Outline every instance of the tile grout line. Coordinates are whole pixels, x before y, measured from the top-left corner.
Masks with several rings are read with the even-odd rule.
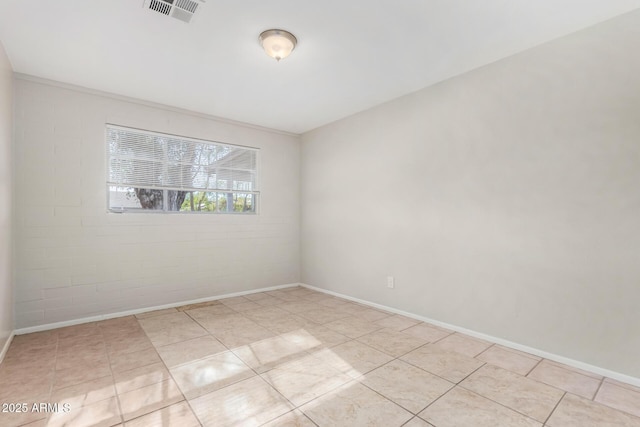
[[[53,368],[53,378],[49,388],[49,394],[48,399],[50,402],[53,396],[54,386],[57,378],[58,372],[56,368],[58,359],[59,341],[59,334],[60,333],[56,332],[56,341],[54,361]],[[43,418],[48,423],[53,414],[49,414]]]
[[[493,342],[489,347],[479,353],[473,357],[475,359],[482,355],[483,354],[496,346],[495,342],[494,344]],[[481,361],[483,360],[479,359],[477,359]]]
[[[417,414],[413,412],[396,402],[385,396],[381,393],[360,381],[356,381],[360,378],[356,378],[344,384],[345,385],[351,382],[356,382],[361,385],[378,395],[385,400],[390,402],[408,413],[412,415],[407,422],[414,418]],[[373,370],[366,372],[369,373],[396,360],[394,359],[377,368],[371,369]],[[365,373],[360,377],[364,377]],[[407,423],[403,423],[403,425],[405,424]]]
[[[344,383],[337,386],[319,395],[314,397],[310,400],[299,405],[297,405],[285,396],[277,389],[270,383],[261,376],[277,368],[283,364],[274,367],[258,375],[264,381],[279,394],[286,400],[296,409],[303,413],[307,418],[312,419],[303,411],[302,411],[301,407],[309,403],[318,399],[344,385],[355,380],[351,378]],[[340,372],[335,368],[333,366],[329,365],[330,368],[340,374],[345,375]],[[317,359],[317,357],[307,352],[308,355]],[[319,425],[316,423],[312,420],[313,424]],[[352,338],[351,340],[346,342],[354,341]],[[345,344],[342,343],[338,345]],[[286,362],[282,364],[289,363]]]
[[[260,425],[264,425],[277,419],[283,416],[293,412],[297,410],[302,413],[305,418],[311,421],[314,425],[319,426],[309,416],[300,409],[300,407],[310,402],[306,402],[302,405],[296,405],[263,377],[262,375],[272,370],[276,369],[278,365],[261,373],[259,373],[253,368],[248,365],[235,353],[230,348],[229,352],[230,351],[248,367],[248,368],[253,370],[258,378],[261,380],[269,387],[273,390],[292,406],[291,410],[272,419],[268,420]],[[270,332],[278,334],[278,332],[272,330],[266,327]],[[314,357],[306,350],[303,351],[308,355]],[[291,314],[296,314],[289,311],[285,308],[284,310]],[[250,318],[240,312],[237,312],[245,317]],[[327,393],[336,389],[335,388],[327,391]],[[283,300],[284,304],[288,301]],[[319,397],[319,396],[311,400],[312,401]],[[266,308],[263,305],[262,308]],[[272,307],[271,305],[266,307]],[[226,386],[220,389],[228,387]],[[288,363],[284,362],[283,364]]]
[[[180,391],[184,399],[184,402],[186,402],[194,416],[197,420],[201,427],[202,427],[202,423],[191,406],[189,401],[186,396],[180,388],[171,371],[158,351],[158,349],[151,339],[147,336],[161,361],[168,373],[171,379],[176,385]],[[146,332],[140,323],[137,317],[136,320],[146,335]],[[164,409],[174,404],[171,404],[159,409]],[[192,319],[187,313],[184,313],[196,323],[195,319]],[[156,412],[153,411],[149,413]],[[176,404],[181,402],[177,402]],[[144,414],[143,416],[148,414]],[[208,329],[207,332],[208,334]],[[138,418],[140,417],[135,417]]]
[[[413,418],[417,417],[419,412],[425,409],[424,408],[419,411],[414,413],[408,409],[396,402],[392,400],[388,397],[364,383],[365,382],[358,381],[358,383],[362,385],[378,395],[384,399],[387,400],[411,414],[413,416],[407,420],[407,423],[413,419]],[[366,375],[387,365],[400,359],[396,358],[373,369],[362,375],[363,378]],[[358,379],[354,378],[354,381]],[[403,423],[402,425],[407,424]]]
[[[422,367],[418,366],[411,362],[407,360],[402,359],[402,357],[406,356],[406,355],[426,346],[431,345],[435,342],[427,342],[427,343],[409,352],[404,355],[399,357],[398,360],[399,360],[410,365],[414,367],[422,370],[428,373],[448,382],[454,384],[454,386],[458,385],[460,383],[455,383],[452,381],[438,374],[428,371]],[[481,365],[481,366],[472,372],[472,373],[476,371],[476,370],[485,365]]]
[[[277,366],[258,375],[270,386],[277,392],[293,405],[295,409],[299,410],[304,416],[312,421],[316,425],[318,424],[309,417],[301,408],[301,407],[310,403],[343,386],[352,382],[357,382],[370,389],[370,388],[356,380],[361,377],[355,378],[351,378],[346,382],[335,387],[323,393],[300,405],[296,405],[288,399],[278,390],[265,380],[262,378],[262,374],[264,374],[272,370],[277,368]],[[352,338],[326,327],[325,325],[332,322],[326,322],[324,323],[318,323],[318,326],[324,327],[333,332],[338,334],[343,335],[348,338],[348,340],[332,347],[336,347],[350,342],[357,342],[370,348],[373,350],[380,351],[370,346],[357,340],[359,338],[368,334],[368,333],[355,338]],[[383,353],[394,358],[379,367],[374,368],[366,372],[368,373],[397,359],[392,355],[388,355],[387,353]],[[385,399],[390,401],[404,410],[406,409],[392,401],[374,390],[371,390],[380,395]],[[349,376],[349,375],[342,373],[335,368],[333,366],[329,365],[330,368],[343,375]],[[288,310],[285,308],[283,309],[287,311],[292,314],[297,315],[297,314]],[[316,357],[307,351],[306,352],[310,357]],[[366,373],[361,375],[362,378]],[[370,332],[371,333],[375,332],[378,330]],[[410,411],[407,412],[411,413]]]
[[[196,412],[191,404],[191,402],[182,391],[182,390],[175,379],[170,369],[166,364],[163,358],[158,353],[169,374],[180,390],[183,395],[188,406],[194,416],[197,420],[201,427],[204,425],[201,420],[198,416]],[[189,310],[185,310],[181,312],[183,312],[192,320],[206,331],[208,336],[210,336],[220,343],[223,346],[228,350],[225,351],[231,351],[223,342],[219,340],[205,327],[188,313]],[[157,349],[152,341],[152,345]],[[146,330],[145,333],[146,335]],[[232,383],[235,384],[237,383]],[[228,384],[231,385],[233,384]],[[202,396],[197,396],[200,397]]]
[[[307,419],[311,421],[315,426],[319,427],[317,423],[313,420],[305,413],[300,409],[300,405],[296,405],[265,379],[261,375],[269,372],[277,367],[278,365],[261,373],[259,373],[254,369],[247,365],[251,369],[255,372],[257,377],[258,377],[269,387],[273,390],[292,406],[292,410],[287,412],[265,422],[259,425],[264,425],[290,413],[292,413],[297,410]],[[313,357],[314,356],[304,349],[304,352]],[[268,328],[267,328],[270,332],[279,333]],[[246,364],[240,357],[236,355],[242,362]],[[269,307],[273,307],[271,306],[262,306],[262,308]],[[296,314],[283,309],[291,314]],[[317,396],[317,397],[311,400],[312,401],[321,396]],[[288,302],[283,300],[284,303]],[[333,391],[333,389],[327,392]],[[246,315],[242,315],[246,317]]]
[[[400,427],[404,427],[405,426],[416,418],[420,419],[418,420],[423,420],[421,419],[416,415],[414,415],[414,416],[400,426]]]
[[[219,342],[231,353],[237,358],[249,369],[254,372],[255,375],[252,378],[258,377],[262,381],[269,387],[282,397],[286,401],[291,405],[293,409],[292,410],[278,416],[271,420],[266,421],[265,424],[294,411],[297,409],[299,410],[299,406],[297,406],[287,398],[278,390],[261,376],[263,374],[270,371],[276,367],[270,369],[260,373],[255,369],[250,366],[239,356],[230,348],[216,337],[203,325],[194,318],[185,310],[185,314],[191,318],[195,322],[205,330],[206,330],[208,335],[215,339]],[[202,396],[228,387],[237,384],[251,378],[246,378],[241,380],[228,384],[220,388],[204,394]],[[222,303],[226,307],[234,311],[238,314],[248,319],[254,321],[241,312],[240,312],[232,308],[232,306]],[[200,423],[201,423],[196,413],[193,409],[189,400],[185,396],[185,400]],[[311,419],[307,415],[300,411],[307,419]],[[173,379],[174,377],[169,368],[167,368]],[[273,306],[262,306],[259,308],[267,308]],[[277,333],[277,332],[267,328],[270,331],[268,332]],[[311,420],[316,426],[317,424]],[[311,355],[306,351],[304,352]],[[272,298],[277,298],[276,296]],[[264,339],[269,339],[268,337]],[[235,348],[239,347],[234,347]]]
[[[531,416],[500,402],[494,400],[475,391],[467,388],[459,384],[455,386],[458,387],[458,386],[464,390],[480,397],[500,406],[520,415],[526,418],[534,421],[537,423],[545,424],[544,423],[536,419]],[[559,402],[556,403],[556,407]]]
[[[606,377],[603,376],[598,387],[595,392],[593,396],[590,400],[595,402],[595,400],[603,385]]]
[[[120,419],[123,426],[124,424],[124,415],[121,402],[120,401],[120,397],[116,385],[115,375],[112,368],[111,360],[104,335],[102,330],[96,321],[96,327],[99,331],[101,336],[103,337],[103,341],[105,348],[105,352],[107,357],[107,361],[109,365],[109,370],[111,374],[112,383],[113,389],[116,399],[116,403],[119,413]]]
[[[452,332],[432,342],[431,343],[431,344],[435,344],[439,343],[439,342],[444,340],[444,339],[449,337],[457,333],[454,331],[452,331]]]
[[[477,395],[483,398],[501,406],[519,414],[525,417],[533,420],[539,423],[541,422],[534,418],[529,415],[522,412],[517,409],[507,406],[507,405],[479,393],[466,387],[462,383],[463,379],[461,382],[456,385],[467,391]],[[503,368],[497,367],[516,375],[521,376],[521,375]],[[486,364],[482,366],[490,365],[489,363],[484,363]],[[471,374],[465,378],[466,380]],[[539,382],[537,383],[544,384]],[[562,389],[561,391],[565,392]],[[536,380],[531,380],[534,381]]]
[[[121,421],[124,425],[124,412],[122,408],[122,404],[120,400],[120,394],[117,389],[116,384],[115,374],[112,367],[111,358],[108,349],[106,349],[108,364],[109,362],[109,369],[111,374],[116,401],[120,413]],[[100,326],[98,326],[101,332],[102,333]],[[136,317],[136,322],[138,323]],[[106,347],[106,340],[105,345]],[[146,337],[146,331],[145,334]]]
[[[555,362],[549,359],[543,358],[542,357],[541,362],[542,362],[546,360],[548,363],[555,367],[571,373],[573,374],[577,374],[585,378],[598,379],[591,375],[597,375],[602,380],[609,377],[593,373],[590,375],[580,372],[579,372],[575,369],[580,369],[578,368],[574,368],[568,365],[562,364],[558,362]],[[564,366],[567,366],[572,369],[569,369],[565,368]],[[586,372],[588,371],[583,371]]]
[[[443,393],[431,402],[417,412],[415,413],[415,417],[422,419],[417,415],[426,409],[430,406],[434,404],[435,402],[455,388],[458,384],[432,372],[427,371],[427,370],[422,368],[400,358],[421,348],[434,343],[435,342],[428,342],[424,344],[419,347],[412,350],[395,359],[405,363],[429,374],[435,376],[433,377],[439,378],[451,384],[453,384],[451,388]],[[412,420],[406,421],[408,422]]]
[[[467,375],[462,379],[455,384],[457,385],[462,385],[460,384],[464,381],[479,370],[487,365],[487,362],[482,361],[478,360],[480,362],[482,362],[482,365],[475,369]]]
[[[515,355],[525,357],[535,361],[539,361],[543,359],[544,359],[544,357],[536,356],[530,353],[512,348],[511,348],[507,346],[496,343],[493,343],[493,345],[498,347],[498,348]]]
[[[514,408],[512,408],[500,402],[465,387],[462,383],[465,380],[481,368],[487,365],[496,366],[486,362],[481,366],[458,383],[456,386],[459,386],[465,390],[475,394],[494,403],[506,408],[521,415],[536,421],[536,422],[540,423],[540,421]],[[567,392],[558,388],[527,377],[523,377],[534,382],[550,387],[563,392],[563,397]],[[497,367],[518,376],[522,377],[520,374],[516,373],[504,368]],[[562,399],[562,396],[556,404],[556,407]],[[543,425],[546,421],[542,423]]]
[[[562,396],[558,401],[543,423],[541,424],[546,425],[547,425],[548,421],[549,421],[553,414],[560,404],[564,399],[568,392],[565,391]]]
[[[160,359],[160,364],[161,362],[171,377],[171,380],[175,381],[171,375],[171,373],[161,357],[157,351],[157,347],[155,345],[151,340],[146,331],[140,323],[140,319],[133,315],[133,318],[136,322],[151,344],[153,349],[156,353]],[[124,413],[121,408],[121,412],[122,424],[127,423],[168,407],[181,402],[171,403],[156,409],[150,412],[144,413],[125,421],[124,418]],[[110,369],[112,373],[112,377],[114,380],[114,386],[116,393],[117,400],[120,407],[121,407],[120,394],[115,386],[115,373],[114,373],[110,362]],[[146,367],[158,362],[153,363],[144,365],[134,368],[127,370],[127,371]],[[146,385],[141,387],[124,392],[123,394],[149,386]],[[135,353],[139,351],[144,351],[148,349],[143,349],[124,354],[130,354]],[[150,385],[160,384],[167,380],[163,380]],[[158,317],[163,315],[158,315],[156,316],[150,316],[144,318]],[[185,402],[186,398],[180,389],[180,391],[183,396]],[[106,356],[111,360],[110,359],[109,355]]]
[[[601,375],[600,382],[592,399],[578,394],[571,391],[566,390],[558,386],[550,384],[544,381],[528,377],[542,362],[549,359],[542,358],[529,372],[525,378],[532,380],[537,382],[554,388],[561,391],[577,396],[582,397],[590,401],[595,401],[595,397],[602,386],[604,381],[607,377]],[[584,378],[588,379],[597,380],[594,377],[577,372],[571,369],[567,369],[561,366],[556,365],[555,363],[551,363],[552,366],[566,372],[573,374],[579,375]],[[608,405],[604,405],[613,409],[617,409],[612,407]]]
[[[111,379],[111,384],[114,388],[114,396],[116,399],[116,405],[118,412],[119,419],[121,424],[123,419],[121,412],[121,409],[117,397],[117,393],[115,389],[114,378],[110,365],[110,361],[103,333],[97,322],[92,322],[100,336],[101,344],[104,350],[105,355],[107,358],[107,365],[108,363]],[[106,377],[105,375],[104,377],[100,377],[91,379],[59,388],[57,391],[77,386]],[[108,398],[101,399],[86,405],[82,405],[80,409],[109,399],[112,397],[106,397]],[[56,346],[56,362],[57,362],[60,339],[58,335],[58,340]],[[86,338],[94,335],[79,335],[74,338]],[[52,386],[51,397],[53,397],[53,386],[55,383],[55,378]],[[53,414],[48,417],[50,419]],[[73,325],[72,327],[77,325]]]
[[[396,360],[407,364],[428,374],[452,384],[452,387],[433,401],[424,407],[416,413],[414,413],[373,389],[366,384],[362,383],[361,384],[380,395],[384,398],[394,403],[415,416],[406,422],[407,423],[417,416],[419,418],[418,414],[434,403],[458,385],[447,379],[441,376],[431,372],[402,359],[400,358],[423,347],[433,344],[435,342],[426,342],[426,343],[399,356],[395,357],[392,355],[388,355],[395,358],[373,369],[362,375],[364,377],[365,375],[391,363]],[[378,350],[370,346],[373,350]],[[360,344],[367,345],[366,343],[362,343]],[[483,366],[482,364],[478,369]]]
[[[523,376],[526,378],[532,379],[528,377],[542,362],[542,361],[546,359],[542,358]]]
[[[440,396],[439,397],[435,399],[423,408],[419,413],[424,412],[425,410],[433,405],[442,398],[457,387],[458,385],[459,384],[454,384],[453,387],[452,387]],[[422,420],[427,421],[417,415],[416,413],[416,416],[420,418]]]
[[[292,404],[293,405],[293,409],[278,416],[263,423],[259,424],[259,426],[263,426],[289,414],[291,414],[295,412],[295,411],[299,411],[302,415],[302,416],[308,420],[314,425],[318,427],[320,426],[314,421],[305,413],[299,409],[299,408]],[[278,390],[274,390],[280,394]],[[267,383],[267,384],[273,388],[270,384]],[[284,396],[282,397],[286,399]]]

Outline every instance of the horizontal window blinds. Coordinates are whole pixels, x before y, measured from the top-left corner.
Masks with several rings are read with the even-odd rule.
[[[257,149],[204,141],[109,125],[106,130],[107,134],[108,166],[108,184],[112,186],[189,191],[257,192],[256,180],[257,170]]]

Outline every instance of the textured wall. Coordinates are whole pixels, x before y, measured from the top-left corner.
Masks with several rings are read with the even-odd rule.
[[[389,306],[630,375],[640,377],[640,152],[640,12],[633,12],[302,135],[302,279],[305,283]],[[386,275],[395,275],[396,289],[386,288]]]
[[[16,182],[15,238],[16,244],[16,320],[18,328],[218,295],[299,281],[299,138],[292,136],[229,123],[55,85],[21,76],[16,81],[16,138],[14,158]],[[107,213],[105,123],[114,124],[260,148],[260,175],[261,203],[259,216]]]
[[[13,103],[13,74],[11,65],[7,57],[2,43],[0,43],[0,352],[14,328],[13,306],[12,249],[12,234],[11,225],[12,203],[12,171],[11,154],[13,121],[12,117]]]

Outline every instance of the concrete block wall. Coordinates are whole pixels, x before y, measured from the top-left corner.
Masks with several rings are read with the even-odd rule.
[[[15,219],[16,283],[15,294],[16,328],[22,328],[278,285],[299,282],[299,140],[296,136],[233,123],[18,75],[16,80],[15,117]],[[229,215],[137,213],[114,214],[107,212],[105,127],[107,123],[260,148],[259,186],[261,191],[259,215]]]

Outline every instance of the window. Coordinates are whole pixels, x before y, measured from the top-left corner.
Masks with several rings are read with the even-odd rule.
[[[257,163],[258,150],[256,149],[163,134],[116,126],[107,125],[106,136],[108,163],[107,191],[109,210],[116,212],[190,212],[256,214],[259,193],[256,187]]]

